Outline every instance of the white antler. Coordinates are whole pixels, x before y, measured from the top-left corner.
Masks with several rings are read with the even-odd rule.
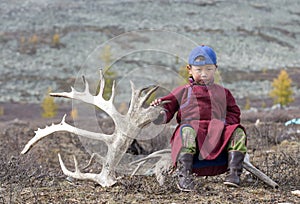
[[[45,137],[55,132],[64,131],[76,134],[80,136],[85,137],[91,139],[104,141],[106,144],[110,144],[112,141],[112,135],[109,135],[101,133],[97,133],[84,130],[74,127],[65,122],[65,118],[66,116],[65,114],[62,120],[59,124],[52,124],[51,126],[47,126],[43,129],[38,128],[38,129],[39,130],[35,131],[35,135],[25,146],[21,153],[22,154],[23,154],[27,153],[34,144]]]
[[[79,167],[78,169],[78,164],[77,160],[75,156],[73,156],[74,160],[75,168],[75,172],[72,172],[68,170],[65,166],[63,162],[60,154],[58,154],[60,165],[62,170],[64,174],[70,177],[83,180],[90,180],[96,182],[102,186],[102,187],[106,187],[114,185],[116,182],[114,175],[109,175],[109,171],[102,169],[102,171],[100,174],[90,173],[84,173],[80,172]]]
[[[144,158],[142,158],[138,160],[132,162],[131,165],[138,164],[137,168],[133,171],[132,175],[134,175],[141,166],[143,165],[149,160],[156,158],[160,158],[160,160],[155,164],[155,168],[154,173],[156,174],[156,178],[160,185],[163,185],[165,177],[164,173],[169,169],[171,168],[172,161],[171,160],[171,154],[170,156],[171,150],[169,149],[165,149],[153,153]],[[264,182],[270,186],[274,188],[278,188],[278,184],[265,174],[251,164],[249,155],[248,152],[245,156],[243,163],[243,167],[248,171]]]
[[[161,150],[154,152],[146,157],[140,159],[132,162],[131,161],[130,165],[134,165],[137,164],[137,166],[136,168],[131,175],[131,176],[135,175],[139,168],[143,165],[148,161],[152,159],[154,159],[161,158],[155,163],[154,172],[154,173],[158,182],[160,185],[161,187],[164,183],[165,179],[165,174],[169,172],[172,168],[171,151],[171,149],[165,149]]]
[[[105,100],[103,97],[105,82],[103,73],[100,69],[100,80],[101,80],[99,93],[94,97],[89,91],[89,86],[87,81],[83,78],[85,89],[83,92],[79,92],[72,88],[71,92],[55,93],[49,94],[52,96],[69,98],[79,100],[86,103],[94,105],[106,112],[111,117],[115,124],[115,129],[112,135],[108,135],[100,133],[96,133],[84,130],[71,126],[65,122],[65,116],[60,124],[52,125],[43,129],[38,129],[35,135],[25,146],[21,153],[24,154],[39,140],[55,132],[62,131],[66,131],[91,139],[104,141],[108,148],[106,156],[101,158],[102,166],[102,170],[100,174],[83,173],[79,171],[76,159],[74,159],[75,163],[75,172],[69,171],[65,166],[59,154],[60,165],[65,175],[79,179],[87,179],[95,181],[104,186],[111,186],[116,182],[115,173],[115,169],[118,164],[132,142],[137,136],[142,128],[158,117],[161,110],[161,107],[153,107],[143,108],[144,104],[150,96],[158,87],[140,89],[136,90],[133,83],[131,82],[132,95],[129,110],[126,115],[123,115],[118,112],[113,104],[115,96],[115,82],[113,85],[112,90],[112,94],[109,100]],[[144,91],[148,91],[144,96],[143,95]]]
[[[113,103],[114,102],[115,94],[115,82],[113,82],[112,91],[111,96],[109,100],[105,100],[103,97],[104,88],[105,84],[105,81],[102,70],[100,70],[100,87],[99,92],[96,96],[92,95],[89,91],[89,85],[84,76],[82,78],[85,85],[85,91],[81,92],[76,91],[72,86],[71,88],[71,92],[54,93],[50,93],[50,96],[58,97],[62,97],[74,99],[93,105],[94,105],[99,108],[106,112],[113,120],[116,126],[125,122],[125,117],[121,114],[118,112]]]
[[[244,159],[243,166],[246,170],[253,174],[258,178],[270,186],[274,188],[278,188],[280,186],[265,174],[258,169],[254,166],[252,165],[250,161],[250,157],[249,154],[246,154]]]

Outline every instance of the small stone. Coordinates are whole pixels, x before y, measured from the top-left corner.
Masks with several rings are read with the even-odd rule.
[[[300,190],[293,190],[295,191],[291,191],[291,193],[299,197],[300,197]]]

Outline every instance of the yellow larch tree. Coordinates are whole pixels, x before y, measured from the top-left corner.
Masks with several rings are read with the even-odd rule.
[[[188,70],[186,66],[180,66],[179,69],[178,74],[185,80],[180,80],[179,84],[182,85],[186,84],[188,79],[190,76]]]
[[[107,100],[110,98],[112,90],[113,82],[116,78],[116,74],[115,72],[110,70],[110,65],[112,61],[112,57],[111,48],[108,44],[107,46],[105,46],[103,51],[101,53],[100,57],[104,62],[104,68],[105,84],[103,96],[103,98]],[[97,94],[99,92],[99,88],[100,84],[98,84],[97,90]]]
[[[51,47],[55,48],[59,48],[61,43],[60,42],[60,35],[58,33],[54,33],[53,37],[52,35]]]
[[[51,88],[48,88],[47,96],[43,100],[41,105],[43,110],[42,115],[43,118],[52,118],[56,116],[57,112],[57,106],[54,101],[54,98],[49,95],[50,91],[51,93]]]
[[[250,100],[249,98],[246,98],[246,102],[244,108],[246,110],[250,110],[251,107]]]
[[[221,71],[217,69],[216,70],[216,71],[214,75],[214,83],[219,84],[223,83],[222,82]]]
[[[289,104],[294,101],[293,95],[293,91],[291,85],[292,85],[292,81],[287,72],[285,71],[287,70],[281,70],[277,78],[274,79],[272,84],[273,90],[271,90],[270,95],[273,98],[274,104],[280,104],[281,107]]]
[[[78,118],[78,110],[75,108],[73,108],[70,112],[70,116],[71,116],[73,120]]]

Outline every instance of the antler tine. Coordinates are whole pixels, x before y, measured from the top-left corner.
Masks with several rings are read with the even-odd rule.
[[[148,156],[132,162],[128,165],[133,165],[141,162],[146,161],[151,159],[160,157],[164,155],[165,154],[169,154],[171,153],[171,149],[164,149],[157,151],[150,154]]]
[[[115,138],[111,135],[109,135],[101,133],[97,133],[85,130],[72,126],[65,122],[66,114],[65,114],[62,120],[59,124],[52,124],[51,126],[47,126],[43,129],[37,128],[39,129],[35,131],[35,134],[33,138],[27,143],[21,153],[22,154],[26,154],[33,146],[35,144],[42,139],[50,135],[55,132],[63,131],[73,133],[89,139],[100,140],[108,144],[112,143],[112,142]]]
[[[100,87],[98,95],[101,96],[103,95],[105,85],[105,81],[103,71],[104,70],[100,69]]]
[[[115,95],[115,80],[114,80],[112,85],[112,89],[111,96],[109,100],[113,103],[114,103]]]
[[[60,154],[58,154],[59,160],[60,165],[62,170],[65,175],[78,179],[91,179],[92,181],[92,177],[89,176],[91,175],[86,174],[86,175],[81,173],[78,167],[78,163],[76,158],[73,154],[74,163],[75,167],[75,172],[72,172],[67,169],[62,159]]]
[[[150,86],[149,86],[141,90],[141,92],[142,92],[149,89],[151,87],[152,87],[141,100],[141,104],[143,104],[148,100],[151,95],[152,94],[160,87],[157,85],[152,85]]]
[[[132,97],[134,95],[134,90],[135,92],[136,88],[133,82],[130,80],[130,82],[132,93]],[[132,99],[133,99],[134,98],[132,98]]]
[[[87,169],[92,164],[96,157],[98,157],[98,159],[99,159],[101,164],[103,164],[105,160],[106,159],[97,153],[92,153],[91,157],[88,163],[84,168],[83,166],[83,169]]]
[[[134,103],[133,103],[135,100],[135,89],[136,89],[134,84],[130,79],[131,91],[132,89],[130,104],[129,108],[128,113],[132,113],[130,112],[132,111],[134,107]]]
[[[139,159],[139,160],[134,161],[129,164],[130,165],[139,164],[137,163],[145,162],[151,159],[158,158],[162,157],[162,154],[157,154],[155,155],[148,155],[147,157]]]
[[[170,155],[171,151],[170,149],[164,149],[162,150],[161,150],[154,152],[146,157],[144,158],[142,158],[138,160],[132,162],[128,165],[132,165],[137,164],[137,166],[132,173],[131,176],[134,176],[136,173],[140,168],[142,166],[148,161],[151,159],[160,158],[162,158],[166,156],[166,155]]]
[[[160,158],[164,155],[151,155],[150,157],[150,155],[146,157],[138,160],[136,161],[131,162],[129,165],[132,165],[137,164],[137,166],[133,172],[132,172],[131,176],[135,175],[136,173],[140,168],[142,166],[148,161],[151,159],[158,158]]]
[[[75,168],[75,172],[79,172],[78,163],[78,162],[76,158],[74,154],[73,157]]]
[[[100,86],[98,96],[102,97],[104,93],[105,84],[105,80],[103,71],[104,70],[100,69]],[[115,96],[115,85],[116,83],[114,79],[112,86],[112,89],[111,96],[109,100],[110,102],[114,102]]]
[[[22,154],[26,154],[32,147],[32,146],[40,140],[52,133],[56,131],[56,127],[66,127],[64,126],[68,124],[66,123],[65,122],[66,114],[65,114],[62,119],[62,120],[59,124],[55,125],[53,124],[50,126],[46,126],[46,128],[44,129],[37,128],[39,129],[35,131],[35,135],[25,146],[21,153]],[[58,128],[57,130],[59,130]]]
[[[89,85],[86,79],[85,80],[85,76],[82,76],[82,79],[85,86],[85,90],[84,91],[85,93],[89,93]]]
[[[152,87],[154,86],[155,88],[155,85],[151,85],[144,87],[138,90],[137,95],[139,98],[141,96],[144,91],[148,90]]]
[[[84,83],[84,91],[82,92],[76,90],[75,88],[71,87],[71,92],[52,93],[50,93],[50,96],[59,97],[69,98],[79,100],[84,102],[87,103],[95,105],[97,104],[94,104],[94,97],[89,91],[89,86],[88,81],[84,78],[86,77],[82,76],[82,79]]]
[[[81,173],[78,167],[78,163],[76,158],[74,155],[75,168],[75,172],[69,171],[66,167],[62,159],[60,154],[58,154],[59,160],[60,165],[62,170],[65,175],[76,179],[82,179],[82,180],[86,179],[94,181],[98,183],[103,187],[110,186],[114,185],[116,183],[116,179],[112,177],[109,178],[105,176],[101,176],[101,174],[87,173]]]
[[[246,154],[243,162],[243,167],[248,171],[256,176],[270,186],[274,188],[278,188],[280,186],[265,174],[259,170],[254,166],[252,165],[250,161],[250,157],[249,154]]]
[[[147,162],[145,159],[144,161],[142,161],[138,163],[136,168],[134,170],[130,176],[131,177],[135,175],[136,173],[140,168],[143,164]]]

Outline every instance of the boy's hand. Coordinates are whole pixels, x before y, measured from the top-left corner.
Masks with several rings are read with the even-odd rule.
[[[153,123],[158,125],[159,124],[165,123],[164,122],[166,119],[166,115],[165,110],[161,110],[159,116],[158,115],[157,119],[154,120]],[[167,103],[170,101],[163,101],[160,99],[156,99],[150,103],[150,106],[155,106],[153,107],[161,105],[165,103]]]
[[[162,102],[162,100],[160,99],[156,99],[150,103],[150,106],[157,106],[161,104]]]
[[[158,117],[153,121],[152,122],[157,125],[164,123],[166,119],[166,114],[164,110],[163,110],[161,111],[160,112],[160,113]]]

